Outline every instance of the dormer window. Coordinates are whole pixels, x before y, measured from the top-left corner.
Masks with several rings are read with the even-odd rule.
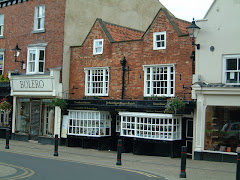
[[[93,53],[94,55],[98,54],[102,54],[103,52],[103,39],[95,39],[93,43]]]
[[[153,33],[153,50],[166,49],[166,31],[164,32],[157,32]]]

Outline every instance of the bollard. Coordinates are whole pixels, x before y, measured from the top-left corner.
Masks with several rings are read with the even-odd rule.
[[[10,133],[10,129],[8,127],[6,130],[6,144],[5,149],[9,149],[9,141]]]
[[[120,139],[118,140],[117,151],[117,160],[116,165],[122,165],[121,160],[122,144],[122,140]]]
[[[186,146],[182,146],[181,159],[181,167],[180,178],[186,178],[186,159],[187,147]]]
[[[58,156],[58,135],[56,133],[55,138],[55,145],[54,156]]]
[[[237,156],[237,162],[236,175],[236,180],[240,180],[240,154],[238,151]]]

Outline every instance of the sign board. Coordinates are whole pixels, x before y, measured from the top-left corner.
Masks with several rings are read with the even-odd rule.
[[[67,138],[68,123],[69,117],[68,115],[63,115],[62,128],[61,134],[61,138]]]
[[[18,91],[31,92],[36,91],[40,92],[53,91],[53,84],[52,79],[48,79],[32,78],[30,79],[13,79],[12,82],[12,87],[13,91]]]

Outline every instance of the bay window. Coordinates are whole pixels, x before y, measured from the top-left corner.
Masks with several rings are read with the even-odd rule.
[[[27,65],[27,73],[34,73],[32,74],[37,73],[44,73],[45,59],[45,47],[30,47],[32,48],[28,48],[28,52]]]
[[[128,112],[118,112],[121,117],[121,136],[141,138],[159,140],[170,140],[168,141],[177,140],[181,140],[182,136],[181,135],[182,121],[181,117],[176,116],[176,117],[170,114],[162,114],[144,113],[136,112],[138,113]]]

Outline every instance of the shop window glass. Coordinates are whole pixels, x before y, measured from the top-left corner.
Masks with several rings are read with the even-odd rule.
[[[111,136],[111,117],[108,112],[88,111],[69,111],[69,116],[68,129],[68,133],[69,135],[82,136],[91,136],[95,137],[106,136]]]
[[[30,114],[30,99],[24,99],[22,98],[17,100],[17,107],[16,124],[16,133],[29,133]]]
[[[51,99],[43,99],[42,102],[42,108],[41,125],[41,135],[53,136],[52,135],[54,134],[53,130],[54,126],[55,111],[53,110],[55,109],[53,105],[51,103]]]
[[[238,107],[222,107],[208,106],[206,110],[206,117],[205,138],[205,150],[219,151],[226,152],[236,152],[238,147],[240,147],[240,122],[239,118],[240,108]]]

